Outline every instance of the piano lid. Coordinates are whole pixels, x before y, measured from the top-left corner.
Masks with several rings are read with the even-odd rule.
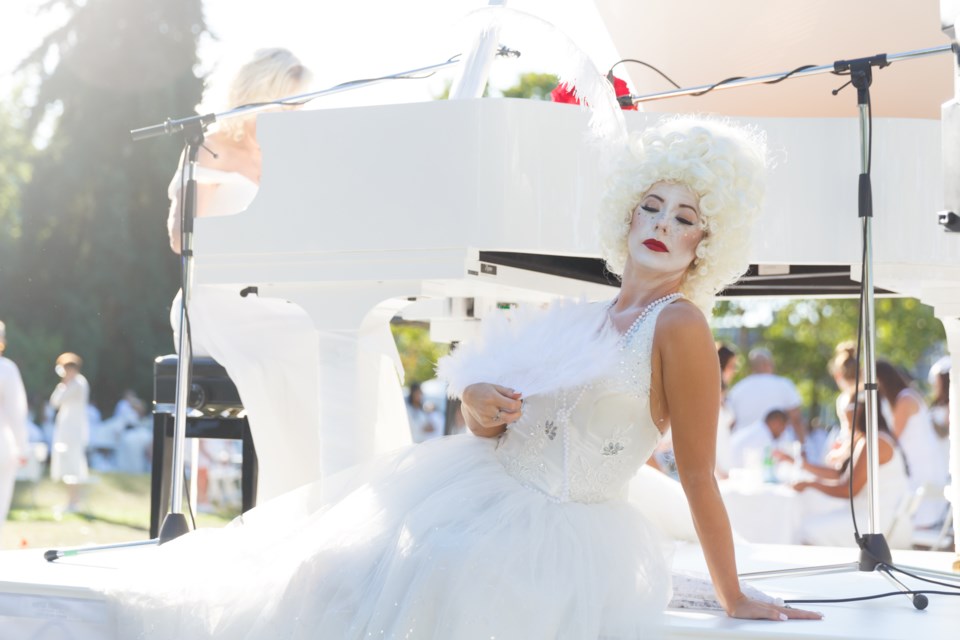
[[[213,281],[239,277],[241,281],[257,282],[266,273],[260,269],[272,264],[275,278],[335,279],[352,279],[349,274],[329,272],[323,265],[383,262],[385,271],[366,275],[372,279],[396,277],[391,261],[417,255],[424,259],[474,247],[522,252],[586,255],[595,253],[593,213],[600,196],[600,151],[586,136],[587,113],[573,106],[526,100],[482,99],[263,114],[258,121],[258,134],[263,152],[262,188],[246,212],[228,217],[198,219],[196,226],[197,277],[202,283],[215,269],[224,269]],[[427,278],[438,274],[411,272],[406,277]]]
[[[405,273],[406,278],[431,278],[431,255],[484,251],[581,256],[598,256],[592,215],[603,189],[602,153],[588,138],[587,113],[575,107],[538,100],[483,99],[269,114],[261,115],[259,127],[264,156],[261,190],[247,211],[235,216],[198,219],[196,234],[197,269],[199,281],[256,283],[261,279],[350,280],[349,268],[370,267],[360,279],[395,278],[390,261],[416,255],[423,269]],[[860,222],[857,216],[858,122],[853,118],[741,118],[765,130],[774,160],[765,205],[750,257],[755,264],[853,265],[860,260]],[[915,119],[875,119],[873,136],[874,240],[876,261],[894,263],[960,264],[958,235],[944,233],[936,218],[942,206],[939,122]],[[638,129],[661,114],[626,113],[629,128]],[[350,267],[331,271],[331,264]]]

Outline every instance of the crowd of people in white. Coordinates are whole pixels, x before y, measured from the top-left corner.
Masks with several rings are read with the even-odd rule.
[[[854,545],[850,508],[851,486],[858,527],[863,532],[867,513],[866,399],[863,393],[864,376],[858,364],[855,343],[839,344],[828,368],[837,385],[836,412],[825,428],[809,430],[801,415],[801,397],[792,381],[774,373],[773,354],[762,348],[753,349],[748,356],[750,374],[725,392],[718,447],[718,474],[755,493],[757,482],[788,486],[798,493],[792,536],[788,541],[831,546]],[[945,393],[949,380],[949,357],[942,357],[930,368],[929,379],[933,392],[932,408],[905,374],[885,359],[877,360],[879,453],[880,525],[892,546],[908,547],[916,542],[915,532],[942,528],[949,515],[949,505],[943,495],[949,480]]]

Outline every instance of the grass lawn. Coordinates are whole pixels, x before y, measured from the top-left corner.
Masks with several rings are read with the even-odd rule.
[[[91,472],[90,481],[85,487],[79,513],[61,513],[68,500],[65,487],[46,478],[35,484],[18,481],[9,517],[0,532],[0,549],[28,548],[43,549],[144,540],[149,539],[150,503],[150,476],[146,474],[132,475],[128,474]],[[197,514],[197,527],[221,527],[235,516],[236,512]],[[189,523],[190,518],[185,501],[183,507]]]

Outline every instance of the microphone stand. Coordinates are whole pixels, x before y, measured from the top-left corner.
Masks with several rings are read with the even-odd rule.
[[[319,97],[352,90],[393,79],[414,79],[422,77],[413,74],[432,72],[459,62],[459,56],[454,56],[446,61],[385,76],[343,83],[323,90],[291,96],[267,103],[246,105],[216,114],[206,114],[177,119],[168,119],[161,123],[130,131],[134,141],[183,132],[185,138],[186,180],[181,211],[181,299],[175,405],[170,502],[170,508],[161,525],[157,538],[147,540],[70,549],[50,549],[43,554],[49,563],[61,558],[100,551],[151,545],[161,545],[188,533],[190,529],[182,509],[186,416],[189,397],[192,355],[188,312],[193,282],[193,223],[196,216],[197,158],[207,127],[218,121],[268,110],[284,105],[300,105]],[[502,49],[497,55],[514,55],[510,50]]]
[[[193,288],[193,225],[196,214],[197,156],[204,139],[205,126],[203,118],[185,127],[185,152],[187,176],[182,205],[180,209],[181,221],[181,305],[179,321],[179,336],[172,460],[171,491],[170,496],[171,506],[162,523],[158,535],[158,544],[163,544],[190,531],[182,510],[186,416],[192,373],[192,344],[190,333],[188,310]]]
[[[806,68],[792,73],[783,73],[737,79],[715,85],[707,85],[639,96],[621,96],[622,103],[636,104],[641,102],[742,86],[754,85],[783,79],[825,73],[850,73],[850,82],[857,90],[861,171],[858,180],[858,207],[861,220],[864,264],[862,311],[864,316],[862,335],[865,347],[866,434],[868,531],[856,539],[860,551],[859,560],[851,563],[744,573],[738,575],[745,579],[764,579],[787,575],[796,576],[863,571],[878,571],[909,598],[916,609],[925,609],[929,601],[924,594],[916,593],[891,574],[893,569],[904,568],[917,575],[956,581],[960,586],[960,574],[902,565],[894,565],[890,548],[879,526],[879,456],[878,401],[876,380],[872,235],[872,188],[870,180],[871,134],[869,87],[872,83],[872,67],[884,68],[891,62],[956,51],[954,44],[890,55],[880,54],[871,57],[837,61],[832,64]]]

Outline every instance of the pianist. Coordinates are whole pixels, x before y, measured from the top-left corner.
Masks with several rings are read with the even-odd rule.
[[[265,638],[563,639],[655,637],[660,613],[670,600],[671,573],[652,524],[624,496],[629,482],[667,429],[672,428],[678,469],[713,581],[674,582],[673,604],[721,609],[735,617],[777,620],[820,617],[745,589],[738,581],[730,526],[714,478],[714,450],[721,376],[707,319],[713,295],[744,269],[749,227],[762,197],[766,147],[753,134],[716,122],[677,120],[635,135],[601,211],[607,221],[603,244],[610,268],[624,276],[619,296],[606,304],[562,304],[491,323],[479,340],[462,345],[438,371],[462,398],[469,434],[446,437],[404,449],[252,510],[234,527],[193,532],[159,548],[156,566],[130,577],[137,587],[117,596],[123,638]]]
[[[258,456],[258,500],[263,501],[316,479],[319,472],[319,412],[317,400],[318,341],[312,320],[301,308],[280,300],[238,295],[236,290],[201,284],[193,288],[189,308],[193,354],[212,357],[224,366],[238,390],[243,405],[247,413]],[[198,157],[197,217],[222,216],[243,212],[255,197],[260,183],[261,153],[257,140],[255,115],[224,118],[207,137]],[[227,108],[265,102],[306,92],[312,74],[286,48],[260,49],[241,67],[230,83]],[[181,253],[180,212],[183,175],[179,169],[172,179],[168,191],[171,202],[168,224],[171,249]],[[170,309],[175,335],[179,328],[180,293]]]

